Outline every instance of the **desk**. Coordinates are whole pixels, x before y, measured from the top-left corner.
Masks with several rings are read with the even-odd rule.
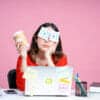
[[[36,96],[28,97],[23,95],[23,93],[13,94],[7,94],[3,92],[2,93],[1,97],[0,95],[0,100],[98,100],[100,97],[100,93],[88,93],[88,96],[86,97],[79,97],[75,96],[72,92],[72,95],[67,97],[63,97],[49,96]]]

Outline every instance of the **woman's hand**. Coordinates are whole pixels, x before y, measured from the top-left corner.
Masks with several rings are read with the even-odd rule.
[[[55,51],[56,49],[54,45],[50,47],[49,47],[47,51],[45,52],[45,56],[48,62],[48,66],[53,66],[51,67],[55,66],[55,65],[52,59],[52,55]]]
[[[22,43],[24,42],[19,41],[21,42],[16,42],[16,47],[19,54],[24,58],[27,56],[27,47]]]
[[[49,47],[47,51],[45,53],[46,56],[52,56],[52,55],[55,51],[56,50],[56,46],[55,45],[57,44],[53,44],[53,45]]]

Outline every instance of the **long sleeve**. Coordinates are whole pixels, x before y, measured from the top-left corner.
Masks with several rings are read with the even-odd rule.
[[[57,67],[62,67],[68,64],[67,56],[63,55],[65,56],[62,56],[56,64]]]
[[[26,90],[25,89],[25,79],[23,77],[23,72],[21,71],[22,57],[20,55],[17,60],[16,73],[16,84],[18,89],[22,91]],[[27,67],[30,67],[35,66],[33,67],[37,66],[37,64],[31,60],[30,56],[28,54],[26,59],[27,61]]]
[[[16,74],[16,80],[17,88],[21,90],[22,91],[24,91],[25,85],[25,79],[23,79],[22,75],[23,77],[23,72],[21,72],[21,66],[22,60],[21,56],[19,56],[17,61]]]

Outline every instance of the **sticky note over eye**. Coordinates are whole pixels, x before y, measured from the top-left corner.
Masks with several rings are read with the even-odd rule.
[[[41,29],[38,35],[39,37],[48,41],[48,36],[49,36],[48,32],[46,28],[41,28]]]
[[[48,30],[48,28],[46,28],[42,27],[38,35],[39,37],[48,41],[49,40],[53,42],[58,42],[59,40],[59,32],[54,31],[52,30]]]
[[[58,42],[59,40],[59,32],[51,32],[50,35],[49,40],[53,41],[54,42]]]

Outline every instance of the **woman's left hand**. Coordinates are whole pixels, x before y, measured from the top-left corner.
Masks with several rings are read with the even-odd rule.
[[[55,46],[54,45],[50,47],[49,47],[45,54],[48,55],[52,55],[55,51]]]
[[[45,53],[45,55],[47,59],[50,58],[51,58],[52,54],[55,53],[56,47],[57,44],[52,44],[54,45],[51,45]]]

